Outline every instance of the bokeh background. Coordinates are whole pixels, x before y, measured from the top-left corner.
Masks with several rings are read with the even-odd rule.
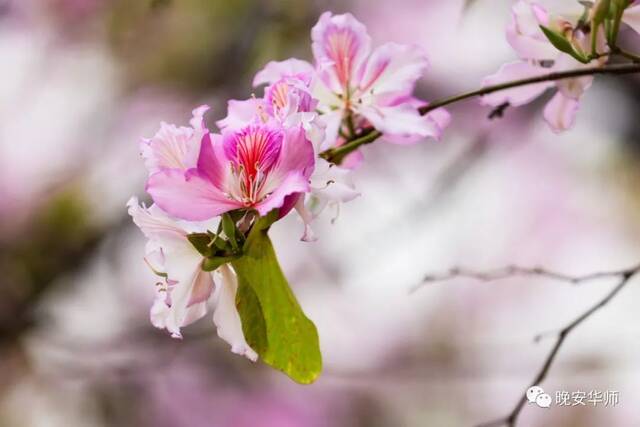
[[[417,43],[427,50],[433,67],[420,83],[419,96],[430,100],[478,87],[482,79],[514,56],[503,36],[511,2],[504,0],[295,1],[291,0],[0,0],[0,426],[176,426],[211,427],[469,426],[508,413],[538,369],[554,340],[532,341],[536,334],[559,329],[604,295],[612,283],[599,281],[578,286],[532,278],[516,278],[490,283],[459,279],[411,290],[425,276],[457,265],[489,270],[506,264],[539,265],[572,274],[624,268],[640,261],[640,144],[640,79],[600,77],[584,98],[575,130],[554,136],[540,117],[544,99],[492,121],[476,99],[451,107],[454,119],[443,140],[404,147],[377,143],[365,148],[366,163],[354,174],[363,196],[318,223],[319,242],[311,244],[298,241],[302,225],[293,215],[274,226],[272,233],[281,263],[303,306],[319,328],[326,369],[317,383],[303,387],[262,365],[234,356],[216,334],[209,316],[186,329],[181,342],[152,327],[147,319],[156,280],[143,263],[144,238],[126,214],[125,203],[132,194],[144,198],[145,169],[138,153],[138,138],[152,136],[161,120],[185,125],[194,106],[210,103],[209,124],[225,115],[226,99],[249,97],[252,75],[270,59],[310,58],[310,29],[322,11],[351,12],[367,25],[375,42]],[[640,324],[637,320],[640,283],[632,283],[613,302],[569,336],[544,386],[547,391],[618,390],[621,402],[616,407],[524,407],[520,426],[640,426]],[[625,44],[639,44],[625,32]]]

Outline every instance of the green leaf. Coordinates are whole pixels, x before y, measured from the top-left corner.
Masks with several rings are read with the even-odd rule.
[[[213,256],[211,257],[205,258],[202,264],[202,270],[210,272],[215,270],[222,265],[230,262],[238,258],[237,257],[229,256]]]
[[[211,240],[210,236],[206,233],[192,233],[187,236],[187,238],[189,241],[200,254],[206,257],[213,255],[210,245]]]
[[[222,215],[221,224],[222,222],[222,228],[227,238],[231,243],[234,250],[238,250],[238,245],[236,239],[236,226],[234,221],[228,212]]]
[[[541,25],[540,27],[543,32],[552,45],[562,52],[566,53],[570,55],[580,62],[586,64],[590,60],[581,53],[576,51],[570,41],[568,40],[562,35],[546,27]]]
[[[269,225],[274,219],[274,215],[270,214],[256,221],[248,237],[244,247],[244,256],[231,262],[238,276],[239,285],[236,302],[239,311],[246,340],[260,356],[264,362],[281,371],[299,383],[308,384],[316,380],[322,370],[322,361],[316,327],[304,314],[289,285],[278,263],[275,252],[267,233]]]

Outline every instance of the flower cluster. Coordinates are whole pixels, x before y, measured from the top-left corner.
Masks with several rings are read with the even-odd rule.
[[[140,144],[149,174],[146,189],[154,204],[147,209],[134,198],[129,203],[129,212],[148,239],[146,262],[159,279],[150,318],[154,326],[168,330],[175,337],[181,337],[181,328],[205,316],[211,306],[218,335],[229,343],[233,351],[255,361],[258,357],[301,383],[313,382],[322,366],[316,327],[303,313],[280,268],[267,232],[271,224],[295,210],[304,224],[301,241],[316,240],[311,224],[328,207],[351,201],[359,195],[350,174],[364,160],[359,147],[378,138],[396,144],[406,144],[430,138],[439,139],[450,118],[442,106],[483,93],[482,103],[496,107],[525,105],[549,89],[556,91],[544,110],[544,119],[556,133],[572,126],[579,101],[597,73],[616,55],[634,61],[624,69],[639,72],[640,56],[618,48],[617,36],[622,23],[640,32],[640,3],[627,0],[600,0],[593,2],[570,0],[520,0],[516,2],[506,36],[521,60],[503,65],[497,73],[485,79],[483,89],[429,104],[414,97],[414,87],[429,65],[420,47],[387,43],[373,48],[365,27],[350,14],[334,15],[326,11],[311,31],[314,64],[298,59],[270,62],[254,76],[253,87],[264,87],[262,97],[228,101],[226,117],[217,122],[218,131],[211,132],[203,117],[209,106],[195,108],[189,128],[162,123],[156,135]]]
[[[572,0],[520,0],[513,6],[511,20],[506,31],[507,40],[520,59],[502,66],[497,73],[484,79],[484,86],[536,76],[546,72],[559,72],[590,67],[601,67],[605,65],[612,53],[616,52],[617,25],[622,22],[640,33],[640,1],[630,5],[627,0],[599,0],[595,3]],[[494,93],[483,97],[482,103],[496,107],[507,103],[513,106],[521,106],[535,99],[548,89],[556,89],[555,94],[544,108],[544,119],[555,133],[572,128],[581,97],[593,82],[593,75],[575,78],[543,82]]]
[[[427,104],[413,97],[414,86],[428,66],[426,56],[418,47],[388,43],[373,49],[365,27],[350,14],[336,15],[326,12],[311,31],[314,64],[298,59],[270,62],[255,75],[253,86],[264,86],[263,97],[228,101],[227,117],[217,122],[218,132],[211,132],[203,118],[209,106],[195,108],[189,128],[162,123],[154,137],[141,141],[141,152],[149,172],[146,190],[153,200],[151,208],[142,207],[134,197],[129,203],[129,213],[148,239],[146,262],[159,277],[156,300],[151,310],[151,321],[157,328],[166,328],[173,337],[181,337],[181,328],[205,316],[210,305],[214,307],[213,317],[219,336],[230,343],[233,351],[255,361],[261,352],[245,339],[247,327],[239,306],[241,298],[238,293],[241,263],[234,262],[247,256],[251,231],[260,219],[272,217],[269,223],[283,217],[295,209],[305,224],[302,241],[316,240],[310,224],[328,206],[350,201],[359,196],[350,174],[363,158],[356,150],[339,163],[326,161],[321,155],[326,150],[339,147],[373,127],[383,132],[386,140],[395,143],[410,143],[429,137],[438,138],[448,122],[448,114],[441,109],[423,117],[416,108]]]

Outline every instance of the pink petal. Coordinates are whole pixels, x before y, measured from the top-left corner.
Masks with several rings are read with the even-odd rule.
[[[229,100],[228,103],[227,116],[223,119],[217,121],[216,124],[221,129],[229,128],[230,129],[239,129],[255,121],[259,114],[263,105],[262,99],[250,98],[246,100]]]
[[[357,150],[352,152],[345,156],[343,160],[340,164],[341,167],[352,170],[358,169],[364,161],[364,156],[361,150]]]
[[[197,168],[199,172],[208,178],[214,186],[220,189],[224,189],[226,178],[229,172],[229,161],[224,152],[222,137],[216,134],[207,134],[203,139],[198,159]]]
[[[150,139],[143,139],[140,144],[141,154],[145,161],[145,165],[150,173],[154,173],[165,168],[186,169],[194,166],[197,158],[198,142],[193,139],[194,133],[193,129],[171,125],[164,122],[161,122],[159,131]]]
[[[386,139],[392,142],[410,143],[425,137],[439,138],[441,131],[436,124],[428,116],[421,116],[415,108],[407,102],[396,106],[374,106],[359,108],[357,111],[369,121],[374,127],[385,135]],[[401,137],[395,140],[393,136]]]
[[[271,84],[284,77],[295,77],[301,79],[308,85],[314,73],[314,69],[312,65],[306,61],[292,58],[282,61],[271,61],[261,70],[255,75],[253,82],[254,87],[264,84]]]
[[[412,92],[416,81],[421,78],[428,67],[428,61],[426,55],[420,47],[404,45],[393,43],[386,43],[375,49],[367,62],[363,73],[360,77],[359,86],[362,91],[372,90],[376,95],[393,94],[407,94]]]
[[[210,272],[200,271],[197,276],[192,286],[187,306],[190,307],[194,305],[199,303],[206,302],[210,296],[212,292],[214,287],[214,283]]]
[[[370,50],[370,39],[365,26],[350,14],[334,15],[330,12],[326,12],[321,15],[317,24],[311,30],[312,42],[312,48],[317,65],[320,77],[334,92],[341,93],[347,86],[367,57]]]
[[[302,126],[297,126],[286,130],[280,157],[277,167],[279,172],[286,174],[292,171],[300,171],[302,175],[308,178],[312,174],[315,162],[314,150],[311,142],[307,140],[305,132]]]
[[[207,105],[202,105],[191,111],[193,118],[189,121],[194,130],[203,130],[207,129],[205,123],[204,118],[204,114],[211,108]]]
[[[576,114],[579,107],[579,102],[574,99],[566,97],[560,92],[557,92],[551,100],[549,101],[544,110],[544,119],[555,133],[559,133],[572,127],[574,123]]]
[[[521,59],[533,59],[544,60],[555,59],[558,55],[558,51],[546,38],[538,26],[543,22],[548,21],[549,17],[545,9],[541,6],[537,4],[532,4],[524,0],[520,0],[512,7],[512,19],[507,28],[506,36],[508,41]]]
[[[306,242],[310,242],[317,241],[317,238],[314,233],[311,227],[311,223],[314,219],[312,214],[305,205],[305,201],[304,197],[299,197],[296,202],[295,207],[296,211],[302,220],[304,224],[304,231],[302,236],[300,240]]]
[[[262,217],[267,214],[273,209],[282,207],[287,196],[296,193],[309,191],[309,179],[303,175],[301,171],[293,171],[286,175],[278,184],[277,188],[263,200],[255,205],[254,207]]]
[[[638,33],[640,33],[640,4],[638,4],[627,8],[624,12],[622,19],[623,22],[629,26]]]
[[[147,184],[147,191],[159,207],[173,216],[190,221],[199,221],[209,219],[228,211],[241,207],[239,203],[229,198],[209,180],[207,176],[195,169],[191,169],[186,172],[173,169],[169,169],[156,173],[150,177]]]
[[[186,241],[186,232],[176,224],[176,222],[167,216],[160,213],[153,214],[150,210],[140,206],[137,198],[133,197],[127,202],[128,212],[134,222],[141,230],[148,239],[164,241],[168,240],[175,241]]]
[[[554,82],[542,82],[542,83],[526,85],[510,89],[499,91],[486,95],[481,98],[481,103],[485,105],[496,106],[507,102],[514,106],[518,106],[523,105],[531,101],[540,95],[548,88],[553,86]],[[534,66],[524,61],[518,61],[505,64],[499,69],[497,73],[487,77],[483,81],[482,86],[486,87],[514,80],[529,78],[547,73],[544,68]]]
[[[195,166],[202,136],[206,133],[208,133],[203,116],[209,110],[209,106],[203,105],[193,110],[193,117],[190,121],[192,128],[182,127],[178,127],[162,122],[159,130],[153,138],[141,140],[141,154],[150,173],[154,173],[162,169],[168,168],[185,170]]]

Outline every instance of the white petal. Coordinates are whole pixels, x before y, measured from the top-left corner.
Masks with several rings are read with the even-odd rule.
[[[247,344],[243,334],[241,320],[235,304],[235,300],[237,288],[237,279],[235,274],[226,263],[218,269],[222,277],[221,283],[217,286],[214,296],[215,306],[213,318],[214,323],[217,327],[217,332],[220,337],[231,345],[231,351],[239,355],[243,355],[252,361],[256,361],[258,356],[254,350]]]

